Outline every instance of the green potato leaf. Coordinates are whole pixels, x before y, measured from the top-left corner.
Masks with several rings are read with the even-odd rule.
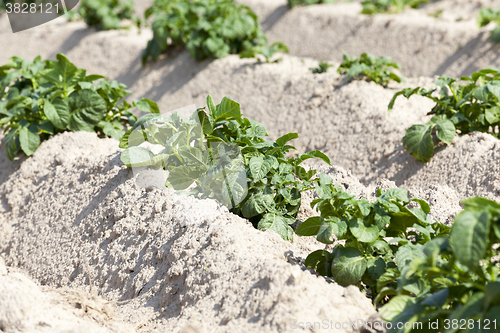
[[[240,105],[237,103],[225,97],[224,97],[220,104],[217,106],[215,111],[212,115],[215,123],[220,122],[218,121],[237,119],[241,117]]]
[[[422,259],[420,260],[425,260],[426,257],[423,251],[423,247],[419,244],[415,245],[406,244],[408,245],[401,246],[396,253],[395,260],[398,267],[402,268],[406,266],[410,263],[417,258]]]
[[[21,148],[27,156],[30,156],[36,151],[40,144],[40,138],[38,134],[38,129],[36,124],[32,124],[28,127],[22,127],[19,131],[19,139],[21,146]]]
[[[159,108],[156,102],[154,102],[154,101],[144,98],[140,100],[134,100],[134,105],[141,111],[155,114],[159,114],[160,113]]]
[[[484,301],[483,305],[485,309],[489,308],[491,305],[500,306],[500,283],[499,281],[495,281],[493,282],[489,282],[485,287],[485,294]]]
[[[19,139],[19,128],[13,128],[3,137],[3,142],[7,158],[12,161],[13,161],[19,152],[20,148]]]
[[[358,241],[366,243],[371,243],[377,240],[379,235],[379,230],[376,225],[372,225],[360,218],[353,218],[349,223],[349,228],[352,233],[357,239]]]
[[[331,257],[328,251],[322,250],[316,250],[308,255],[305,261],[305,266],[314,270],[323,276],[331,276]]]
[[[81,90],[73,93],[69,98],[68,106],[70,110],[70,117],[68,121],[68,128],[72,131],[86,131],[93,132],[96,125],[102,120],[106,111],[106,101],[98,94],[91,90]]]
[[[167,181],[170,187],[176,190],[185,190],[195,182],[201,176],[201,172],[195,167],[173,167],[168,176]]]
[[[258,181],[265,177],[271,169],[276,161],[274,157],[269,155],[264,157],[261,156],[257,157],[253,157],[250,159],[249,166],[254,181]]]
[[[472,270],[476,270],[479,266],[479,261],[485,257],[491,222],[490,223],[491,216],[489,212],[482,210],[477,210],[469,209],[458,214],[452,227],[450,233],[450,245],[458,261]]]
[[[147,149],[140,147],[131,147],[122,152],[121,157],[120,157],[123,164],[130,167],[135,166],[145,166],[150,165],[151,160],[156,156],[154,153]]]
[[[413,88],[406,88],[396,93],[389,104],[389,113],[393,108],[396,100],[400,95],[409,98],[414,95],[419,95],[432,101],[436,104],[430,109],[428,114],[433,116],[429,123],[421,125],[413,125],[407,131],[403,141],[405,147],[411,155],[421,162],[428,162],[434,153],[434,142],[432,137],[434,129],[437,139],[449,145],[457,133],[464,135],[476,131],[487,133],[499,139],[500,135],[497,129],[500,124],[500,108],[498,104],[500,100],[500,73],[498,69],[488,68],[473,73],[470,77],[453,78],[443,75],[435,82],[440,88],[439,98],[435,93],[436,89],[428,90],[419,87]]]
[[[249,218],[256,216],[263,213],[267,210],[273,209],[274,205],[274,196],[272,191],[270,188],[266,188],[263,192],[252,193],[248,195],[247,199],[245,201],[241,206],[241,210],[244,217]]]
[[[288,133],[277,139],[276,142],[279,146],[283,147],[291,140],[296,139],[299,137],[297,133]]]
[[[350,285],[358,283],[365,272],[367,267],[367,263],[366,259],[358,249],[350,247],[345,247],[337,250],[336,254],[331,266],[332,276],[336,282],[342,285]]]
[[[405,135],[403,139],[403,143],[407,151],[419,161],[422,162],[428,162],[434,153],[434,144],[432,139],[432,135],[433,124],[426,124],[424,125],[414,125],[407,130]]]
[[[297,230],[294,232],[298,235],[303,236],[316,236],[318,233],[322,224],[322,221],[319,216],[315,216],[309,218],[298,226]]]
[[[142,20],[134,15],[135,11],[134,12],[133,0],[81,0],[79,7],[70,11],[70,7],[66,15],[70,21],[74,20],[81,19],[89,26],[102,30],[107,30],[127,28],[126,24],[122,23],[123,20],[127,20],[132,22],[139,27],[143,23]]]
[[[451,144],[455,135],[456,131],[454,124],[449,120],[444,117],[439,117],[435,116],[430,120],[435,124],[436,132],[438,139],[446,143],[447,144]]]
[[[51,102],[45,99],[44,106],[44,112],[47,117],[57,129],[66,129],[66,127],[70,118],[70,114],[69,107],[66,101],[67,100],[57,99]]]
[[[117,140],[121,140],[125,133],[123,125],[119,122],[112,122],[114,123],[100,121],[97,126],[101,126],[104,134]]]
[[[267,213],[269,214],[265,214],[258,224],[258,229],[264,231],[271,230],[277,233],[285,240],[289,240],[289,241],[293,240],[293,229],[288,225],[295,221],[280,215],[272,213]]]
[[[363,52],[359,58],[355,57],[350,57],[344,53],[343,57],[343,61],[336,72],[341,74],[345,74],[350,78],[366,78],[385,87],[392,80],[400,83],[403,79],[393,72],[392,69],[398,69],[401,67],[396,63],[391,61],[391,57],[379,57],[377,58],[372,55]]]
[[[410,306],[415,304],[415,300],[411,296],[405,295],[399,295],[390,300],[391,301],[380,309],[379,312],[383,319],[387,321],[392,321],[402,313]]]

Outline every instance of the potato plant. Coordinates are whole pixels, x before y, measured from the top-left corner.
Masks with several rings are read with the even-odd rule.
[[[491,22],[493,22],[497,24],[496,28],[491,32],[491,40],[497,43],[500,43],[500,9],[497,10],[489,8],[482,8],[479,13],[478,16],[477,21],[478,25],[480,28],[485,26]]]
[[[424,200],[408,198],[406,190],[400,189],[390,189],[385,192],[379,191],[377,200],[373,203],[364,199],[356,199],[354,195],[346,192],[338,185],[334,185],[331,178],[322,173],[314,187],[320,198],[312,201],[311,206],[319,211],[320,215],[308,219],[297,228],[296,233],[302,236],[315,236],[318,241],[325,244],[332,244],[336,241],[343,241],[343,244],[337,243],[331,252],[324,250],[318,250],[308,255],[305,262],[306,266],[315,270],[321,275],[333,277],[336,282],[342,285],[357,285],[370,290],[373,299],[378,300],[385,291],[381,281],[391,277],[415,258],[424,258],[423,245],[442,234],[446,234],[449,228],[441,223],[431,221],[429,217],[430,207]]]
[[[402,82],[402,78],[393,72],[391,68],[400,69],[400,66],[396,63],[392,61],[390,57],[379,57],[377,58],[370,54],[364,53],[358,58],[356,57],[350,57],[344,53],[343,60],[338,69],[338,73],[346,75],[351,78],[361,78],[365,77],[382,86],[387,86],[390,80],[393,80],[397,82]]]
[[[275,63],[279,62],[283,59],[282,57],[274,59],[273,58],[276,53],[281,52],[285,53],[289,53],[289,49],[284,43],[280,42],[276,42],[269,46],[257,46],[245,51],[240,54],[240,58],[257,58],[258,62],[262,62],[261,57],[263,57],[266,63]]]
[[[406,88],[396,93],[389,104],[389,112],[393,109],[395,101],[400,95],[409,98],[414,95],[419,95],[430,99],[436,103],[428,114],[433,116],[429,123],[414,125],[407,130],[403,142],[407,151],[419,161],[428,162],[434,153],[435,142],[451,143],[457,130],[463,135],[476,131],[492,134],[495,138],[500,138],[499,128],[500,122],[500,71],[493,69],[485,69],[474,73],[469,77],[462,77],[458,79],[453,79],[446,76],[440,77],[436,83],[440,88],[439,96],[434,95],[437,89],[427,90],[423,88]]]
[[[21,150],[28,156],[32,155],[37,149],[41,142],[53,135],[65,131],[85,131],[96,132],[101,136],[107,136],[120,139],[125,132],[127,125],[135,124],[136,118],[129,110],[132,106],[137,106],[145,111],[151,110],[155,103],[145,99],[130,104],[125,101],[120,103],[123,98],[130,94],[124,85],[115,81],[109,82],[99,75],[87,75],[85,69],[78,68],[73,64],[62,54],[57,54],[57,61],[48,60],[42,61],[40,56],[31,61],[16,57],[11,58],[9,63],[0,67],[0,128],[4,128],[5,135],[3,141],[7,157],[12,161]]]
[[[416,9],[421,5],[429,2],[429,0],[366,0],[362,2],[363,9],[362,10],[362,14],[373,15],[371,14],[386,13],[392,14],[400,12],[406,8],[406,7],[410,7]]]
[[[330,4],[335,3],[339,0],[288,0],[288,5],[291,9],[292,8],[299,5],[303,5],[322,4]]]
[[[260,230],[273,230],[286,240],[292,240],[294,232],[290,225],[294,223],[301,203],[301,192],[311,189],[314,181],[315,170],[307,170],[299,164],[311,158],[318,158],[330,164],[329,158],[319,151],[311,151],[294,158],[287,158],[286,154],[295,148],[287,143],[299,136],[295,133],[286,134],[274,141],[267,141],[263,138],[268,135],[262,124],[242,117],[239,104],[226,97],[217,106],[209,95],[206,108],[198,109],[188,120],[175,113],[167,117],[157,112],[149,114],[139,119],[132,128],[122,138],[120,147],[125,149],[121,156],[122,162],[129,167],[144,167],[159,168],[169,171],[165,186],[203,198],[212,198],[228,206],[233,213],[248,219]],[[155,153],[141,146],[146,137],[149,144],[158,145],[163,148],[159,153]]]
[[[500,203],[479,197],[462,200],[465,209],[455,217],[454,223],[449,234],[433,239],[422,248],[423,256],[416,257],[403,268],[384,275],[379,280],[378,285],[381,289],[380,297],[384,295],[394,295],[388,303],[380,309],[380,313],[385,320],[396,322],[411,323],[407,329],[394,328],[388,332],[422,332],[413,323],[421,322],[425,332],[498,332],[500,328],[500,272],[498,254],[498,243],[500,243]]]
[[[79,8],[75,10],[71,11],[67,14],[69,20],[74,20],[80,18],[84,20],[87,25],[102,30],[122,29],[122,20],[130,20],[138,26],[141,24],[141,20],[134,15],[134,11],[133,0],[81,0]]]
[[[154,15],[153,30],[153,39],[149,41],[143,56],[143,64],[150,59],[155,60],[171,46],[185,46],[192,57],[199,61],[208,58],[223,58],[230,54],[239,54],[266,46],[267,40],[258,22],[258,17],[249,7],[230,0],[155,0],[153,4],[145,13],[146,19]]]
[[[329,68],[334,66],[326,62],[319,62],[318,67],[312,68],[310,68],[313,74],[319,74],[326,73]]]

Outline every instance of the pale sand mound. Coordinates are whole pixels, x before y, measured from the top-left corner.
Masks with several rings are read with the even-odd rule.
[[[432,158],[430,162],[425,164],[417,161],[400,147],[391,153],[381,158],[376,164],[377,172],[373,172],[363,178],[363,181],[368,183],[379,178],[388,178],[395,181],[398,186],[422,188],[426,188],[431,184],[446,184],[456,190],[460,198],[476,196],[484,196],[499,201],[500,197],[500,141],[488,134],[476,132],[460,137],[456,137],[451,145],[438,148],[438,153]]]
[[[118,324],[110,320],[114,312],[113,306],[96,296],[89,298],[84,293],[68,290],[52,290],[45,287],[43,292],[37,285],[20,273],[6,267],[1,257],[0,259],[0,308],[0,331],[8,333],[21,332],[80,333],[109,333],[114,332],[119,333],[134,332],[123,324]]]
[[[273,233],[263,233],[255,229],[246,221],[231,214],[213,202],[178,196],[168,191],[146,190],[137,188],[131,172],[120,163],[116,140],[99,140],[94,134],[79,132],[59,135],[44,143],[32,158],[26,160],[7,182],[0,185],[0,196],[2,203],[1,230],[11,229],[0,238],[0,250],[8,265],[24,269],[40,284],[55,287],[69,286],[74,289],[88,290],[89,279],[98,294],[111,301],[130,301],[117,305],[116,319],[147,332],[177,332],[189,323],[197,327],[202,332],[281,332],[292,331],[290,321],[352,320],[368,318],[374,311],[370,302],[355,287],[343,288],[314,275],[296,262],[312,251],[322,246],[307,239],[298,240],[292,245]]]

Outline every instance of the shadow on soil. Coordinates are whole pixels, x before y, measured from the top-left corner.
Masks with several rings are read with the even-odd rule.
[[[492,54],[496,55],[495,59],[488,62],[495,63],[500,57],[500,44],[495,44],[489,40],[489,32],[483,32],[478,33],[478,36],[472,39],[465,45],[461,47],[452,55],[443,62],[433,74],[434,75],[441,75],[446,74],[447,70],[455,64],[461,62],[465,64],[460,72],[460,76],[469,76],[474,72],[481,70],[482,68],[477,67],[478,60]]]
[[[418,161],[405,150],[402,144],[399,144],[394,150],[393,152],[388,155],[381,157],[372,167],[377,171],[369,176],[360,178],[360,182],[366,186],[374,183],[382,178],[386,178],[395,182],[398,187],[404,186],[405,181],[409,180],[428,164],[433,162],[424,163]],[[439,143],[434,150],[434,159],[443,150],[448,146]],[[395,166],[401,166],[394,174],[393,168]],[[386,175],[392,173],[388,176]]]
[[[159,78],[154,78],[155,82],[150,89],[143,93],[140,97],[148,98],[157,102],[159,102],[164,95],[172,94],[179,90],[191,80],[200,72],[204,70],[214,59],[209,59],[198,62],[191,57],[189,53],[182,48],[176,47],[172,47],[169,51],[161,56],[156,62],[150,61],[144,66],[142,64],[142,56],[135,59],[132,66],[125,72],[119,75],[116,80],[125,84],[130,88],[141,79],[150,73],[156,72],[163,73]]]
[[[360,178],[360,182],[366,186],[375,182],[382,178],[387,178],[390,180],[395,182],[398,187],[402,185],[404,181],[412,176],[425,166],[425,164],[417,161],[406,151],[402,145],[398,145],[393,152],[380,158],[374,165],[373,168],[377,171],[369,177],[364,177]],[[386,176],[394,165],[402,166],[395,174],[389,177]]]
[[[289,9],[287,5],[282,5],[274,10],[274,11],[263,20],[261,24],[264,32],[269,31],[289,10]]]
[[[66,54],[72,50],[74,48],[86,37],[90,35],[94,32],[96,32],[91,29],[87,28],[83,28],[73,32],[70,36],[68,36],[64,42],[57,51],[51,54],[50,59],[55,59],[57,54],[60,53]]]

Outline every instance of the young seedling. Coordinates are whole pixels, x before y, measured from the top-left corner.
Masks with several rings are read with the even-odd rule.
[[[332,4],[337,2],[339,0],[288,0],[288,5],[291,9],[292,8],[296,6],[303,5],[324,4]]]
[[[294,223],[301,203],[301,192],[312,189],[316,170],[307,171],[300,163],[312,158],[319,158],[330,165],[330,160],[326,155],[318,151],[311,151],[294,158],[286,158],[287,153],[295,148],[287,143],[299,136],[295,133],[286,134],[274,141],[267,141],[263,139],[268,135],[263,125],[242,116],[239,104],[227,98],[222,99],[221,103],[216,106],[211,96],[207,96],[207,108],[198,109],[188,120],[176,113],[167,117],[157,113],[148,114],[137,121],[133,128],[126,132],[121,141],[120,147],[126,149],[121,156],[123,163],[131,167],[148,167],[161,168],[169,172],[165,185],[180,192],[189,189],[187,193],[203,198],[212,198],[229,207],[232,212],[250,220],[259,230],[273,230],[286,240],[293,240],[293,230],[290,225]],[[140,146],[144,141],[145,137],[149,143],[162,146],[163,150],[156,154]]]
[[[332,65],[327,63],[328,62],[319,62],[318,67],[316,68],[310,68],[313,74],[317,74],[326,73],[328,69],[328,68],[332,67]]]
[[[437,10],[436,12],[430,13],[429,12],[428,16],[436,18],[438,18],[442,15],[443,11],[444,10]]]
[[[273,60],[274,55],[278,52],[289,53],[289,49],[284,43],[280,42],[274,42],[270,47],[264,46],[258,46],[251,49],[240,54],[240,58],[256,58],[259,62],[263,62],[259,56],[263,56],[266,63],[275,63],[280,62],[283,58],[281,57]]]
[[[400,69],[400,66],[396,63],[392,61],[390,57],[379,57],[377,58],[372,55],[365,53],[361,54],[360,58],[354,57],[350,57],[344,53],[343,60],[338,69],[338,73],[346,75],[351,78],[361,78],[365,77],[384,87],[386,87],[391,79],[396,82],[402,82],[402,78],[393,72],[391,68]]]
[[[70,11],[67,15],[68,20],[83,19],[87,25],[102,30],[122,29],[122,20],[130,20],[139,27],[142,23],[141,19],[135,17],[134,12],[133,0],[81,0],[79,8],[76,10]]]
[[[500,9],[496,10],[489,8],[482,8],[479,13],[477,19],[478,25],[480,28],[485,26],[491,22],[493,22],[497,24],[496,28],[491,32],[491,40],[495,42],[496,43],[500,43]]]
[[[145,99],[138,101],[134,101],[132,105],[125,101],[119,102],[132,92],[125,90],[126,86],[115,81],[109,82],[99,75],[86,75],[86,70],[77,67],[73,64],[62,54],[57,54],[57,61],[47,60],[43,61],[38,56],[33,62],[17,57],[11,58],[9,63],[0,67],[0,129],[4,128],[5,135],[3,141],[7,157],[12,161],[21,150],[28,156],[32,155],[37,149],[41,142],[58,133],[66,131],[86,131],[95,132],[102,136],[107,136],[119,139],[124,135],[127,126],[135,123],[136,117],[129,111],[134,105],[147,112],[157,108],[156,103]]]
[[[429,0],[366,0],[362,2],[363,9],[362,10],[362,14],[373,15],[371,14],[385,13],[394,14],[403,11],[407,6],[416,9],[421,5],[429,2]]]
[[[415,88],[406,88],[396,93],[389,104],[389,112],[393,109],[395,101],[400,95],[409,98],[414,95],[419,95],[433,100],[436,104],[428,114],[434,115],[428,123],[421,125],[414,125],[407,130],[403,143],[408,152],[421,162],[428,162],[434,153],[435,141],[441,141],[447,144],[451,143],[457,130],[463,135],[476,131],[488,133],[499,139],[500,113],[500,71],[493,69],[485,69],[478,72],[473,73],[471,77],[462,77],[458,79],[453,79],[446,76],[441,77],[435,82],[440,88],[440,96],[435,96],[436,89],[428,90],[419,87]],[[432,136],[436,133],[436,139]]]
[[[231,0],[198,0],[194,1],[186,0],[155,0],[152,6],[148,8],[145,14],[146,19],[154,15],[153,30],[153,39],[149,41],[142,59],[144,64],[150,59],[155,60],[171,46],[185,46],[193,58],[199,61],[208,58],[223,58],[230,54],[239,54],[257,47],[266,46],[267,39],[261,29],[257,16],[249,7]]]

